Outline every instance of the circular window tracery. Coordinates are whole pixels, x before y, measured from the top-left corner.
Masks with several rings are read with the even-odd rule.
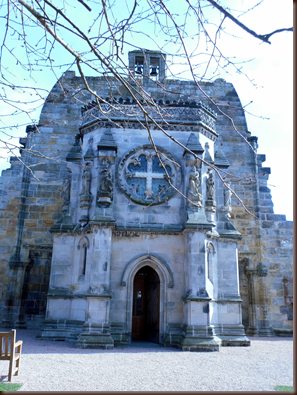
[[[133,149],[122,158],[119,164],[118,171],[118,181],[120,189],[132,200],[138,203],[147,205],[152,204],[159,204],[164,202],[171,198],[175,192],[173,188],[169,186],[166,173],[155,151],[151,145],[147,145]],[[173,185],[178,189],[181,181],[181,169],[171,154],[160,147],[157,147],[162,162],[165,167]]]

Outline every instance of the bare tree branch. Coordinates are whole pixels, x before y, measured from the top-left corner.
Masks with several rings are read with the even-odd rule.
[[[272,44],[269,40],[269,39],[272,35],[286,31],[294,32],[293,31],[293,27],[288,28],[278,29],[270,33],[262,35],[258,34],[254,31],[249,28],[241,22],[231,14],[228,11],[213,0],[206,0],[210,3],[221,12],[228,18],[231,20],[241,28],[251,35],[260,40],[266,43]]]

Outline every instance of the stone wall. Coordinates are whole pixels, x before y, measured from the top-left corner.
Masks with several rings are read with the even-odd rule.
[[[48,230],[61,216],[62,204],[63,200],[61,194],[64,177],[68,173],[65,161],[81,123],[81,106],[92,99],[87,92],[74,96],[83,85],[80,77],[76,77],[74,72],[66,72],[53,88],[43,107],[37,128],[27,128],[27,139],[21,139],[21,143],[43,153],[47,158],[40,158],[22,153],[21,159],[31,166],[37,179],[14,158],[11,158],[11,167],[3,171],[0,180],[0,285],[0,322],[22,321],[21,310],[25,306],[21,302],[25,275],[34,276],[34,264],[30,270],[30,246],[45,248],[52,245],[52,236]],[[235,191],[253,215],[260,216],[262,223],[246,212],[233,196],[231,217],[235,227],[245,236],[239,243],[239,260],[242,260],[241,269],[241,287],[243,299],[243,311],[250,311],[249,304],[247,269],[255,270],[259,263],[266,265],[268,273],[261,281],[255,280],[255,296],[251,299],[256,311],[255,316],[257,328],[261,326],[265,320],[269,320],[273,328],[292,328],[292,315],[290,311],[290,295],[286,295],[286,277],[290,284],[292,273],[292,222],[285,221],[285,216],[274,214],[270,191],[267,185],[270,169],[261,166],[265,159],[265,155],[258,155],[256,159],[248,146],[233,129],[231,121],[219,113],[217,119],[218,143],[230,164],[228,171]],[[238,130],[256,149],[257,139],[248,132],[245,118],[240,101],[232,84],[219,79],[212,83],[203,83],[203,87],[209,96],[220,102],[220,108],[232,117]],[[166,88],[176,93],[167,96],[176,100],[204,100],[195,85],[190,82],[174,80],[166,80]],[[91,88],[108,97],[110,88],[104,79],[91,77],[87,79]],[[147,88],[155,99],[164,98],[164,92],[149,82]],[[126,97],[127,93],[114,80],[110,80],[114,89],[113,96]],[[30,309],[26,301],[26,314],[39,315],[40,311]],[[256,173],[261,181],[259,185],[252,182]],[[160,138],[171,150],[172,146],[165,137]],[[250,313],[245,313],[244,323],[248,326]],[[129,139],[129,132],[122,131],[123,139]],[[47,286],[47,279],[43,276],[44,290]],[[133,211],[133,203],[129,209]],[[222,188],[218,183],[216,188]],[[268,306],[266,313],[264,306]]]

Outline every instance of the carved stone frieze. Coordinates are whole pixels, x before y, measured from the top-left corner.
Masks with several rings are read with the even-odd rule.
[[[217,134],[206,129],[198,124],[178,124],[168,123],[170,124],[160,122],[159,124],[164,130],[173,131],[179,131],[198,132],[213,141],[217,141],[216,140],[218,136]],[[141,123],[134,122],[129,120],[125,121],[118,120],[112,124],[112,128],[133,129],[146,129]],[[94,121],[92,124],[85,127],[81,130],[82,135],[87,134],[95,130],[108,127],[110,124],[110,120],[109,122],[99,121]],[[150,125],[150,130],[158,130],[159,128],[155,125]]]
[[[159,106],[157,108],[145,106],[145,108],[148,113],[156,122],[160,122],[164,121],[177,123],[184,122],[199,123],[210,131],[215,133],[215,128],[216,116],[208,111],[207,112],[202,104],[194,107],[180,106],[175,107]],[[96,120],[103,120],[108,119],[113,120],[128,120],[135,121],[145,119],[142,111],[138,105],[124,105],[119,103],[111,105],[103,103],[102,102],[100,110],[97,106],[85,112],[83,116],[83,126]]]

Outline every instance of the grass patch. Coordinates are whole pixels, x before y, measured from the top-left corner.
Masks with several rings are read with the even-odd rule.
[[[293,387],[291,386],[276,386],[275,389],[277,391],[293,391]]]
[[[17,391],[22,385],[23,384],[15,383],[2,383],[4,382],[0,383],[0,391]]]

